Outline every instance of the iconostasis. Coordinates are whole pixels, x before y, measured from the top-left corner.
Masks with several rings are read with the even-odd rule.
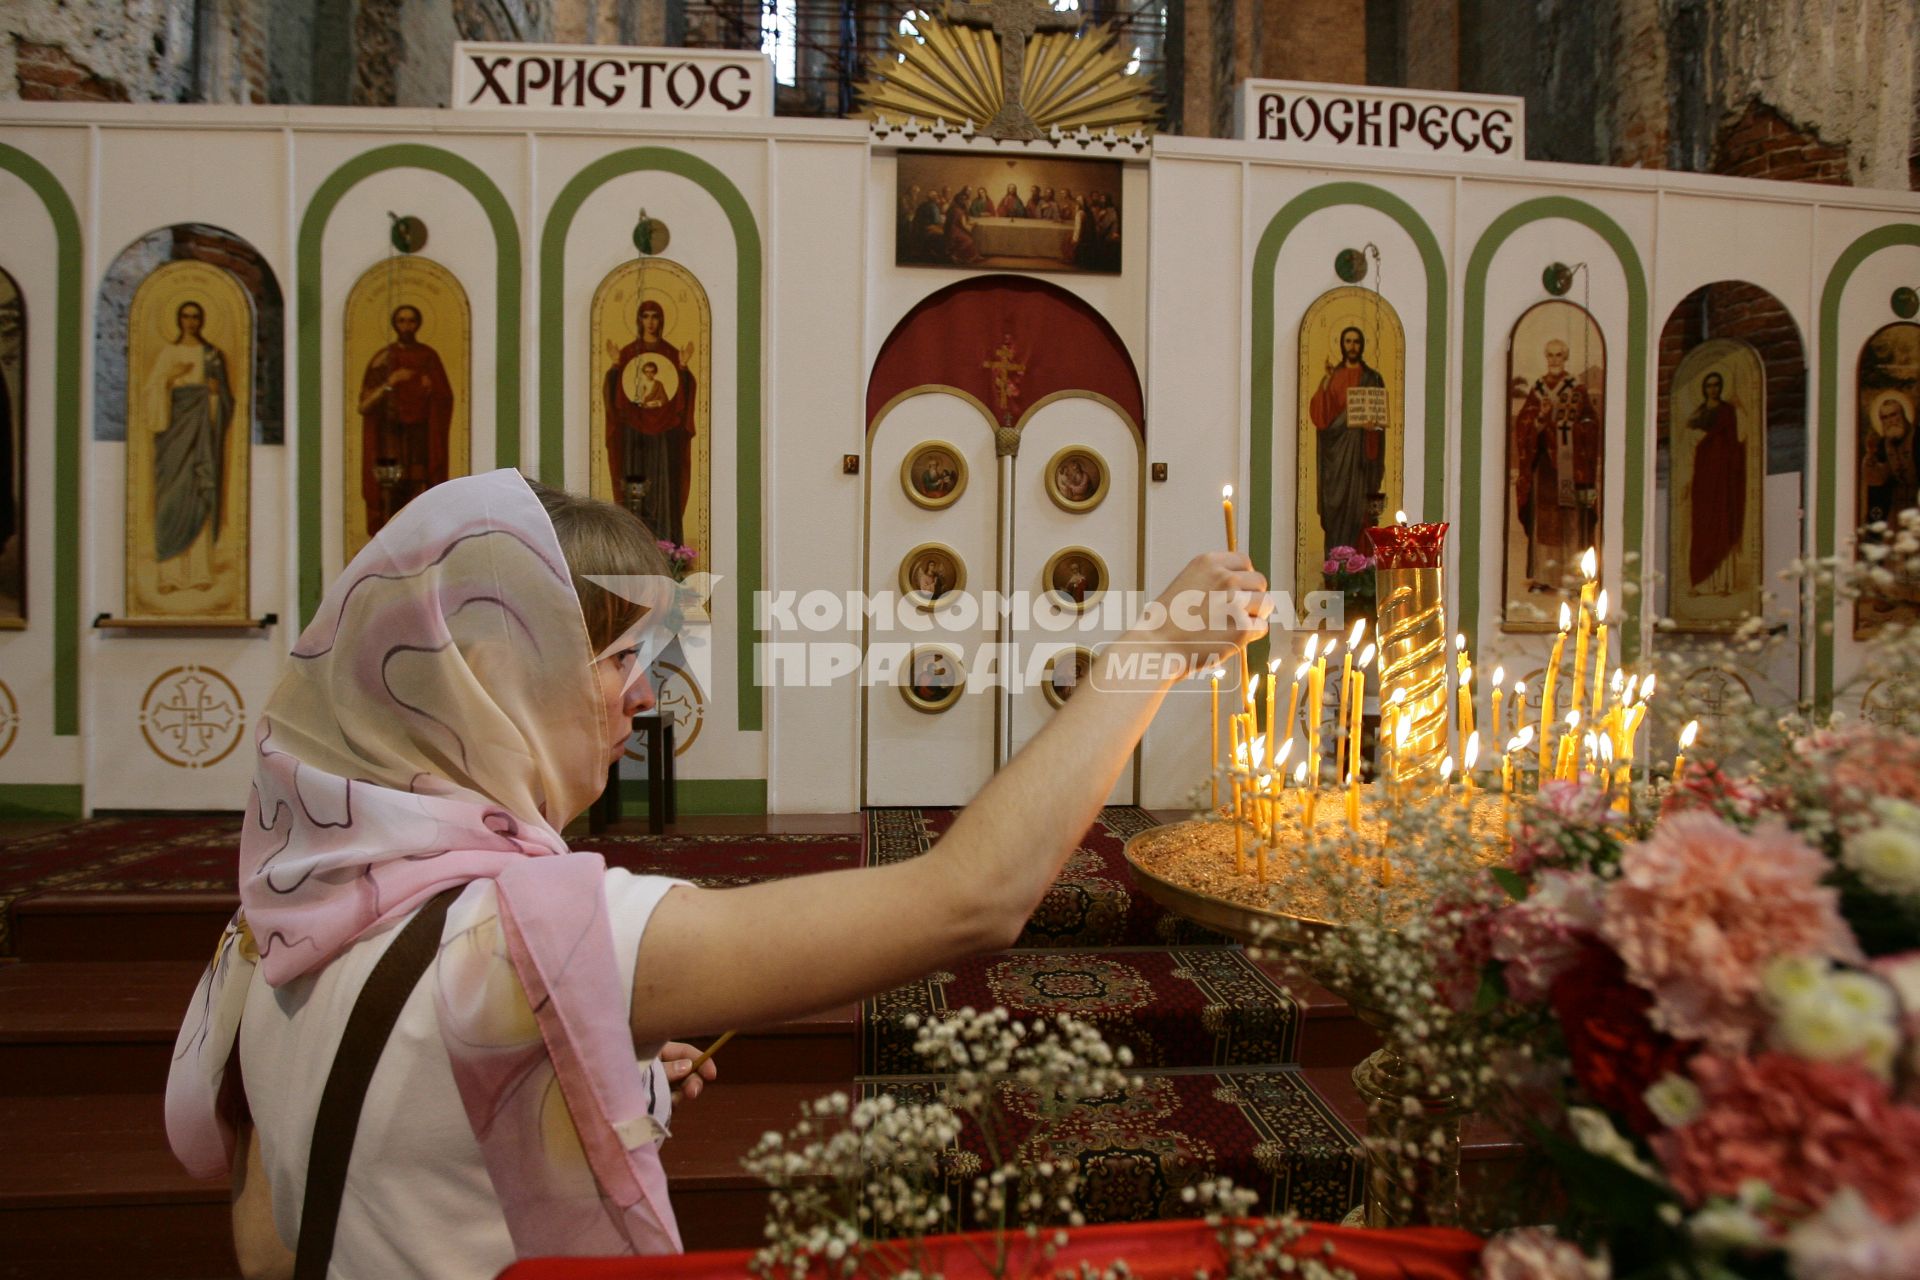
[[[1190,510],[1193,526],[1167,538],[1149,518],[1150,580],[1213,539],[1220,484],[1241,487],[1243,532],[1278,588],[1327,593],[1351,613],[1373,606],[1356,561],[1329,549],[1365,520],[1446,520],[1449,625],[1468,636],[1482,726],[1496,670],[1511,710],[1517,681],[1538,695],[1564,604],[1574,601],[1584,549],[1595,548],[1620,664],[1659,647],[1685,674],[1677,705],[1704,724],[1752,703],[1780,711],[1825,702],[1848,714],[1888,714],[1913,696],[1859,682],[1863,641],[1884,618],[1906,616],[1920,596],[1898,582],[1877,599],[1834,607],[1781,576],[1804,554],[1854,554],[1854,528],[1903,504],[1916,434],[1904,424],[1920,362],[1911,291],[1920,280],[1920,199],[1910,195],[1599,168],[1451,159],[1330,160],[1311,169],[1256,156],[1251,146],[1157,139],[1148,415],[1237,422],[1241,437],[1209,438],[1203,466],[1169,478],[1179,496],[1150,495],[1150,510]],[[1163,712],[1144,748],[1146,777],[1207,739],[1203,698]],[[1303,627],[1273,648],[1284,681],[1311,635],[1322,645],[1348,629],[1303,611]],[[1747,612],[1761,614],[1765,643],[1750,650],[1726,643]],[[1239,316],[1194,299],[1238,298]]]
[[[1593,546],[1613,599],[1616,662],[1659,647],[1690,655],[1684,701],[1706,720],[1743,701],[1886,714],[1910,695],[1854,682],[1874,630],[1920,611],[1920,588],[1898,581],[1859,606],[1804,597],[1778,576],[1802,554],[1854,554],[1853,529],[1920,494],[1920,199],[1911,195],[1510,161],[1277,157],[1254,143],[1163,138],[1149,145],[876,135],[861,121],[680,121],[643,131],[576,117],[22,105],[0,115],[0,530],[0,805],[9,812],[238,807],[249,780],[251,737],[293,640],[334,574],[411,496],[441,479],[504,465],[630,505],[669,543],[702,605],[654,672],[676,739],[681,811],[844,811],[866,804],[960,804],[1074,695],[1095,651],[1125,628],[1129,595],[1159,590],[1194,553],[1221,545],[1220,487],[1235,486],[1238,532],[1300,623],[1262,655],[1285,669],[1370,607],[1359,531],[1396,513],[1448,523],[1449,618],[1469,636],[1483,707],[1490,676],[1537,683],[1581,552]],[[1204,686],[1172,695],[1111,799],[1178,807],[1206,770]],[[1773,637],[1758,653],[1726,657],[1728,628],[1757,605]],[[637,799],[646,767],[637,741],[623,771]]]

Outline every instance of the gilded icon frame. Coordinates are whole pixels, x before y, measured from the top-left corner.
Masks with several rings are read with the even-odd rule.
[[[1056,709],[1063,707],[1080,683],[1090,680],[1096,658],[1095,651],[1080,644],[1061,650],[1047,661],[1041,685],[1043,695],[1050,706]],[[1062,692],[1056,678],[1059,665],[1063,659],[1070,659],[1073,665],[1074,680],[1068,687],[1066,692]]]
[[[1046,464],[1043,479],[1047,495],[1057,507],[1070,513],[1079,514],[1092,511],[1104,501],[1111,485],[1111,469],[1102,455],[1088,445],[1067,445],[1056,451]],[[1084,496],[1075,499],[1062,485],[1060,470],[1071,460],[1080,460],[1091,465],[1094,477]]]
[[[916,608],[930,612],[942,606],[941,597],[955,596],[966,588],[967,574],[965,562],[953,547],[941,542],[925,542],[915,546],[904,555],[899,565],[898,582],[903,594]],[[929,593],[917,571],[927,559],[935,557],[944,558],[952,572],[952,582],[940,581],[933,592]]]
[[[1111,574],[1103,558],[1087,546],[1068,546],[1058,550],[1049,558],[1042,572],[1042,586],[1047,597],[1061,610],[1082,614],[1108,590],[1111,583]],[[1083,586],[1078,600],[1059,584],[1060,575],[1070,568],[1070,561],[1076,558],[1084,559],[1092,572],[1092,583]]]
[[[940,714],[955,705],[965,691],[967,673],[959,652],[951,646],[942,644],[915,645],[910,652],[899,687],[904,699],[910,707],[924,714]],[[922,655],[932,656],[949,664],[954,675],[953,682],[936,697],[927,695],[915,683],[913,677]]]
[[[901,484],[906,496],[916,505],[927,510],[942,510],[953,505],[966,490],[969,476],[967,461],[961,450],[947,440],[924,440],[907,452],[901,463]],[[943,454],[954,463],[951,488],[940,494],[930,494],[922,490],[917,478],[922,472],[921,459],[936,453]]]

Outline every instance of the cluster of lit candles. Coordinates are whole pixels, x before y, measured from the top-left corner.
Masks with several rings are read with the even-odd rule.
[[[1236,873],[1247,870],[1246,837],[1253,836],[1256,875],[1265,882],[1267,852],[1279,843],[1284,805],[1297,804],[1302,828],[1313,828],[1322,790],[1326,747],[1332,746],[1334,780],[1348,826],[1357,832],[1361,821],[1361,746],[1369,667],[1386,665],[1375,644],[1365,644],[1368,622],[1360,618],[1343,641],[1311,636],[1288,684],[1285,719],[1276,719],[1283,659],[1272,659],[1265,674],[1249,674],[1242,653],[1242,708],[1228,717],[1227,746],[1233,769],[1221,769],[1220,667],[1212,669],[1212,810],[1234,816]],[[1580,562],[1584,579],[1576,608],[1562,603],[1557,634],[1530,719],[1526,682],[1516,682],[1503,710],[1504,667],[1492,672],[1489,739],[1502,741],[1498,785],[1508,808],[1518,780],[1513,757],[1537,743],[1536,783],[1557,780],[1601,786],[1619,811],[1629,810],[1635,748],[1656,684],[1655,675],[1630,676],[1618,666],[1606,677],[1609,652],[1608,592],[1598,588],[1596,551],[1590,548]],[[1473,694],[1474,667],[1464,633],[1454,636],[1454,740],[1461,744],[1460,768],[1449,754],[1439,767],[1439,787],[1456,790],[1463,805],[1472,806],[1482,742]],[[1400,764],[1411,728],[1406,689],[1381,690],[1380,773],[1386,801],[1403,799],[1408,782]],[[1340,656],[1337,708],[1329,742],[1323,741],[1329,666],[1336,653]],[[1699,728],[1696,720],[1682,730],[1672,776],[1678,779]],[[1574,657],[1562,713],[1560,675],[1570,634],[1574,640]],[[1229,550],[1235,549],[1231,486],[1222,491]],[[1305,705],[1304,746],[1289,775],[1288,764],[1301,744],[1295,732]],[[1222,778],[1228,787],[1228,807],[1222,808]]]

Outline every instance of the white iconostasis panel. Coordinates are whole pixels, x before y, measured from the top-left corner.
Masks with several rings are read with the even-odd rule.
[[[866,310],[867,244],[845,230],[857,224],[871,160],[863,138],[785,143],[775,150],[775,203],[768,220],[769,264],[777,264],[778,288],[769,292],[768,386],[782,389],[769,403],[764,445],[766,587],[773,592],[823,589],[844,595],[862,588],[866,474],[847,474],[843,458],[865,452],[862,328]],[[848,812],[859,808],[861,687],[850,675],[828,684],[778,682],[768,674],[767,701],[768,809],[773,812]],[[859,618],[845,616],[826,630],[787,628],[783,619],[769,620],[766,641],[859,645],[862,631]]]
[[[1150,367],[1143,365],[1149,436],[1147,461],[1168,463],[1167,480],[1148,482],[1145,503],[1144,590],[1157,595],[1195,554],[1221,547],[1220,489],[1229,482],[1246,494],[1247,279],[1252,255],[1221,251],[1242,241],[1245,168],[1241,164],[1167,157],[1157,146],[1148,297]],[[1168,696],[1143,738],[1140,756],[1142,804],[1163,808],[1183,807],[1208,770],[1208,699],[1176,694]],[[1242,497],[1241,537],[1248,528]]]
[[[1423,248],[1439,248],[1450,239],[1452,185],[1414,178],[1365,183],[1367,203],[1354,193],[1298,217],[1296,201],[1319,205],[1313,175],[1256,166],[1250,173],[1247,236],[1250,269],[1262,239],[1279,235],[1270,284],[1272,301],[1271,474],[1263,478],[1271,487],[1270,576],[1275,587],[1298,595],[1324,586],[1295,565],[1298,543],[1320,541],[1317,492],[1301,493],[1300,481],[1316,479],[1311,461],[1303,470],[1301,452],[1313,450],[1317,425],[1310,405],[1321,384],[1344,363],[1339,339],[1350,325],[1363,331],[1362,365],[1386,372],[1391,442],[1384,476],[1386,516],[1403,507],[1413,518],[1444,518],[1423,512],[1430,473],[1448,470],[1444,456],[1429,456],[1430,428],[1445,441],[1445,402],[1433,403],[1429,391],[1429,300],[1448,295],[1444,264],[1437,280],[1430,280]],[[1323,297],[1338,317],[1331,325],[1311,325],[1303,351],[1302,329]],[[1358,250],[1362,273],[1346,280],[1335,269],[1340,254]],[[1257,306],[1260,283],[1249,282]],[[1433,335],[1446,353],[1443,331]]]
[[[865,463],[868,485],[867,595],[897,604],[866,624],[864,805],[964,805],[999,765],[994,741],[1003,723],[1001,690],[973,677],[994,655],[998,622],[978,606],[987,593],[1002,590],[1000,556],[1003,507],[1001,465],[995,454],[993,428],[981,408],[969,399],[937,390],[906,396],[885,411],[872,432]],[[917,486],[922,502],[908,496],[907,485]]]
[[[0,629],[0,786],[70,787],[80,780],[83,733],[56,734],[55,632],[57,611],[65,611],[68,626],[85,626],[83,603],[57,595],[53,555],[59,533],[55,500],[57,420],[63,392],[80,411],[80,386],[62,386],[57,376],[59,237],[46,205],[27,180],[0,168],[0,224],[8,228],[0,264],[20,293],[14,304],[25,325],[17,366],[24,386],[11,386],[11,406],[21,411],[12,422],[16,466],[22,466],[15,555],[24,555],[24,617],[9,609],[10,622]],[[75,203],[85,199],[86,140],[73,132],[9,129],[6,142],[29,152]],[[64,692],[78,710],[77,688]],[[84,411],[75,424],[85,439]],[[72,535],[84,539],[87,531],[80,527]],[[76,728],[84,729],[85,719],[76,716]]]
[[[362,297],[354,322],[373,328],[372,312],[415,305],[422,313],[415,340],[434,349],[450,372],[465,364],[466,377],[454,379],[453,396],[464,398],[465,445],[449,463],[450,477],[524,463],[533,457],[532,389],[522,375],[511,411],[518,414],[520,449],[507,459],[499,457],[500,401],[500,337],[503,326],[518,336],[512,354],[516,372],[532,333],[520,320],[527,298],[512,316],[502,316],[496,237],[479,195],[444,173],[408,166],[370,173],[354,182],[333,206],[320,237],[319,345],[323,372],[319,388],[322,469],[320,543],[323,577],[330,582],[348,559],[347,437],[364,431],[358,393],[373,351],[395,336],[389,332],[355,334],[351,361],[347,329],[350,298]],[[460,149],[511,208],[516,224],[524,224],[525,148],[521,139],[462,137]],[[357,166],[381,140],[364,137],[302,138],[297,154],[297,179],[306,199],[347,166]],[[465,324],[443,310],[459,301],[452,290],[435,290],[432,298],[421,298],[415,274],[403,274],[409,257],[442,267],[465,295]],[[425,224],[426,242],[415,254],[400,253],[391,240],[392,215],[417,218]],[[369,273],[383,268],[393,276],[389,284]],[[448,347],[464,340],[464,359]]]
[[[1068,395],[1043,405],[1026,421],[1013,467],[1012,553],[1009,590],[1026,594],[1029,604],[1024,627],[1017,611],[1009,634],[1011,663],[1018,663],[1019,682],[1009,679],[1008,753],[1017,751],[1037,733],[1071,694],[1075,673],[1084,677],[1088,660],[1127,628],[1141,583],[1142,443],[1133,426],[1110,406],[1091,397]],[[1134,803],[1136,761],[1130,760],[1117,778],[1107,803]],[[1076,588],[1075,581],[1085,575],[1095,579]]]
[[[1481,331],[1459,335],[1465,359],[1477,362],[1480,401],[1463,409],[1462,440],[1449,555],[1450,628],[1467,633],[1477,671],[1504,669],[1508,688],[1523,679],[1536,700],[1569,576],[1578,583],[1579,540],[1595,545],[1617,635],[1623,609],[1640,609],[1638,598],[1621,587],[1629,572],[1637,579],[1651,543],[1653,401],[1650,383],[1653,336],[1645,317],[1628,312],[1630,269],[1591,225],[1558,214],[1519,224],[1487,260]],[[1576,497],[1588,506],[1589,530],[1576,539],[1563,532],[1556,545],[1540,525],[1525,526],[1526,490],[1519,484],[1524,463],[1515,440],[1540,387],[1553,383],[1555,347],[1586,396],[1599,392],[1594,415],[1601,436],[1593,498],[1576,466]],[[1644,280],[1653,197],[1584,191],[1591,217],[1617,223],[1630,241]],[[1468,250],[1496,219],[1542,191],[1490,184],[1463,189],[1460,228]],[[1641,520],[1629,539],[1624,524],[1630,400],[1641,405]],[[1558,298],[1546,288],[1542,273],[1556,262],[1575,269],[1571,286]],[[1649,363],[1639,383],[1629,376],[1635,325]]]
[[[692,342],[698,383],[700,432],[692,441],[707,475],[705,518],[710,541],[691,568],[718,581],[707,597],[707,618],[693,622],[674,673],[660,667],[662,706],[675,712],[678,780],[746,781],[765,778],[764,735],[740,729],[741,698],[760,699],[761,691],[739,681],[742,627],[754,621],[737,603],[741,530],[758,539],[759,511],[741,513],[734,481],[740,470],[742,373],[762,387],[759,430],[765,436],[769,398],[757,359],[763,350],[764,322],[742,343],[739,289],[742,254],[758,260],[763,252],[767,143],[741,140],[651,140],[643,147],[610,150],[605,139],[556,138],[539,147],[541,243],[559,245],[559,261],[543,260],[529,344],[543,354],[524,451],[540,470],[559,444],[568,489],[593,492],[594,398],[602,396],[612,358],[606,348],[641,341],[638,317],[610,317],[596,340],[592,303],[612,274],[658,258],[673,265],[659,273],[693,281],[705,296],[709,339],[684,314],[697,292],[684,287],[664,335],[683,355]],[[649,258],[640,254],[634,238],[641,211],[668,233]],[[753,224],[743,245],[727,213],[735,202],[743,203]],[[631,751],[622,773],[641,778],[645,771]],[[574,209],[563,238],[553,220]],[[665,170],[668,163],[685,166],[701,178]],[[558,417],[545,403],[558,390]],[[558,354],[556,366],[543,363],[548,351]]]
[[[251,352],[269,338],[260,300],[277,290],[282,305],[281,334],[292,334],[288,192],[284,181],[235,182],[235,174],[285,174],[288,138],[279,130],[232,128],[212,130],[102,128],[99,132],[98,174],[110,176],[110,190],[139,197],[101,199],[91,233],[94,266],[102,272],[129,245],[156,232],[214,228],[237,240],[273,278],[267,294],[240,287],[238,263],[213,264],[236,301],[226,308],[207,298],[205,341],[228,355],[231,386],[240,397],[226,430],[219,510],[238,505],[245,517],[219,521],[219,538],[245,537],[246,552],[233,577],[245,588],[222,612],[241,619],[277,618],[274,625],[255,629],[86,630],[85,638],[85,788],[91,804],[121,808],[235,809],[243,804],[252,772],[251,736],[299,626],[291,595],[294,497],[286,448],[264,440],[291,438],[292,377],[284,378],[278,419],[267,421]],[[131,527],[154,497],[152,482],[129,469],[153,466],[156,419],[150,411],[153,370],[126,363],[125,421],[101,421],[96,367],[103,358],[97,331],[86,333],[85,491],[88,510],[86,615],[119,618],[146,611],[130,594],[128,548],[149,546]],[[131,361],[175,338],[173,307],[152,324],[135,292],[121,361]],[[96,311],[107,304],[104,277],[97,274],[85,284]]]
[[[1834,332],[1818,332],[1810,351],[1817,386],[1830,368],[1833,388],[1820,387],[1813,408],[1810,461],[1819,491],[1831,510],[1810,512],[1812,553],[1854,561],[1863,540],[1858,531],[1884,508],[1903,505],[1912,487],[1901,487],[1900,474],[1911,474],[1915,435],[1920,425],[1920,317],[1901,317],[1890,303],[1896,288],[1920,289],[1920,245],[1886,242],[1893,220],[1862,211],[1822,209],[1816,226],[1817,248],[1823,260],[1838,260],[1852,248],[1858,264],[1843,282],[1839,273],[1820,275],[1823,325],[1829,297],[1836,301]],[[1913,690],[1878,687],[1868,671],[1867,647],[1886,623],[1912,624],[1920,618],[1920,586],[1897,579],[1879,599],[1834,604],[1830,637],[1824,632],[1825,617],[1815,614],[1812,685],[1816,698],[1830,690],[1836,712],[1885,718],[1891,707],[1910,718],[1920,701]],[[1915,223],[1909,222],[1894,234],[1912,238]],[[1830,455],[1832,475],[1821,472]]]
[[[1800,254],[1780,253],[1780,246],[1810,244],[1816,212],[1810,207],[1778,203],[1743,203],[1732,217],[1726,197],[1668,192],[1660,196],[1660,234],[1652,253],[1651,319],[1656,371],[1652,417],[1665,431],[1656,455],[1649,518],[1650,616],[1676,620],[1655,634],[1653,643],[1686,673],[1685,706],[1666,720],[1699,717],[1710,736],[1714,716],[1738,713],[1742,702],[1785,711],[1803,697],[1805,591],[1786,572],[1806,547],[1811,418],[1815,407],[1811,338],[1818,291]],[[1696,486],[1697,460],[1727,462],[1725,452],[1703,454],[1704,382],[1716,376],[1728,390],[1740,442],[1734,453],[1757,452],[1741,507],[1756,501],[1761,510],[1741,512],[1738,550],[1700,585],[1693,582],[1695,532],[1729,517],[1701,500],[1714,485]],[[1756,607],[1768,621],[1768,638],[1759,652],[1727,652],[1724,614]],[[1673,725],[1655,720],[1653,749],[1664,753]],[[1664,354],[1669,333],[1681,351],[1677,366]]]

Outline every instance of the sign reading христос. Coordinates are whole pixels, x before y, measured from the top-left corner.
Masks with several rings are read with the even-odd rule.
[[[1236,103],[1236,137],[1246,141],[1321,149],[1382,151],[1420,155],[1466,155],[1524,159],[1525,101],[1518,97],[1389,89],[1271,80],[1243,81]]]
[[[549,110],[682,116],[771,117],[774,113],[770,59],[755,51],[462,42],[455,45],[452,105],[457,109],[493,111]]]

